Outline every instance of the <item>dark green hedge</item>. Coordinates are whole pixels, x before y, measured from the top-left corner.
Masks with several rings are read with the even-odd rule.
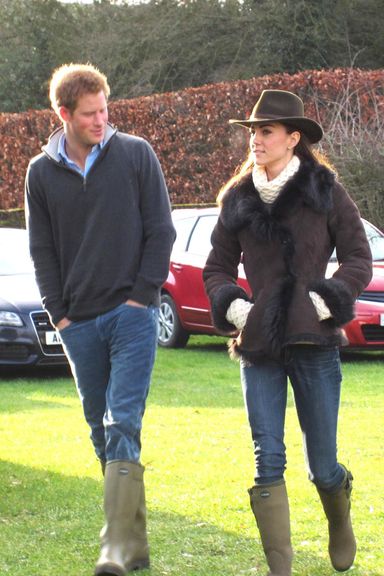
[[[0,210],[0,227],[24,228],[25,228],[25,218],[23,209],[14,209],[12,210]]]

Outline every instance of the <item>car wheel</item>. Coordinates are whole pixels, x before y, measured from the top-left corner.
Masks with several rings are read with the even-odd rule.
[[[189,338],[189,334],[182,326],[179,319],[173,299],[167,294],[162,294],[161,299],[159,319],[159,333],[158,342],[159,346],[169,348],[180,348],[185,347]]]

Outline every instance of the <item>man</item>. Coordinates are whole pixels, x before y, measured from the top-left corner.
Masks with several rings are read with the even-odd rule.
[[[105,525],[101,534],[101,553],[94,573],[98,576],[123,576],[129,571],[149,566],[143,472],[140,462],[142,420],[156,350],[158,312],[160,288],[167,276],[171,249],[175,237],[167,191],[160,165],[150,145],[143,139],[119,132],[108,123],[107,100],[110,93],[106,77],[91,65],[63,65],[55,71],[50,82],[51,102],[63,125],[50,136],[41,154],[31,160],[26,177],[26,210],[31,254],[43,303],[61,336],[74,376],[93,444],[105,475],[104,493]]]

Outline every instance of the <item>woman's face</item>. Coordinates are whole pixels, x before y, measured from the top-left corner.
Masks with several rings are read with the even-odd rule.
[[[286,127],[282,124],[277,122],[263,125],[255,125],[250,128],[250,147],[255,163],[260,166],[264,166],[267,172],[275,177],[283,170],[293,156],[294,148],[300,139],[300,133],[296,131],[289,134]]]

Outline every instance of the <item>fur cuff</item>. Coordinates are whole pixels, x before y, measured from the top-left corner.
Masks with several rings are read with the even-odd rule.
[[[313,284],[309,289],[318,293],[324,300],[332,315],[332,319],[326,320],[328,322],[333,321],[336,327],[344,325],[354,318],[354,299],[346,283],[341,280],[334,278],[322,280]]]
[[[227,321],[226,316],[228,308],[233,301],[238,298],[241,298],[249,302],[252,302],[245,290],[239,286],[234,284],[226,284],[221,286],[214,295],[211,302],[211,311],[213,323],[218,330],[225,333],[231,333],[237,330],[235,326]]]

